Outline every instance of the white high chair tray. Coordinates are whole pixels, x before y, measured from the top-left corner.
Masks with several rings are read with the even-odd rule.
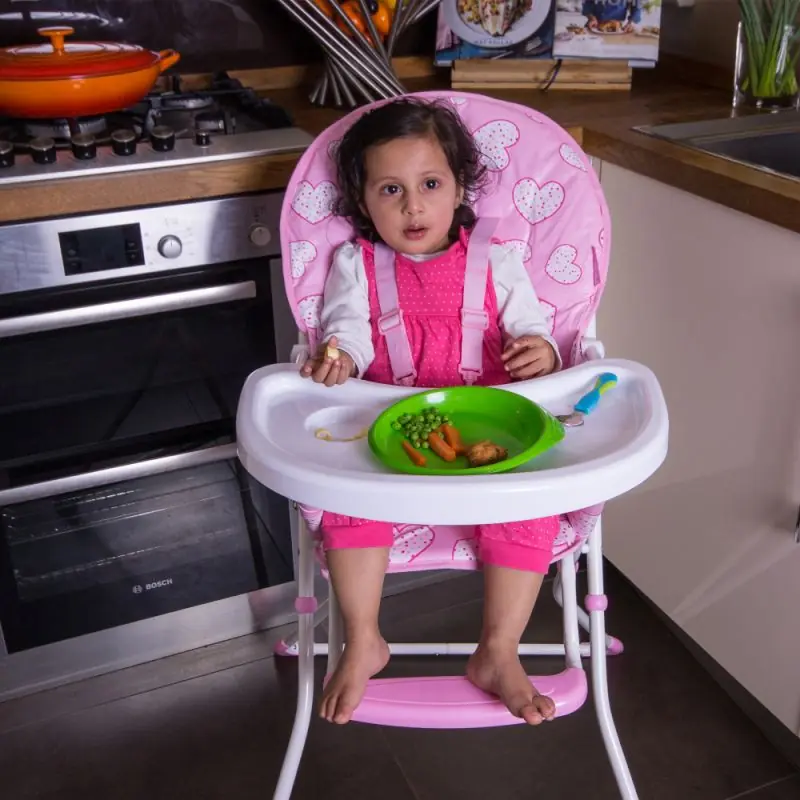
[[[653,373],[638,363],[621,360],[597,360],[547,377],[500,387],[532,399],[554,414],[567,414],[602,372],[613,372],[620,379],[616,387],[605,395],[581,427],[567,429],[565,439],[548,452],[507,474],[462,476],[428,476],[395,474],[373,457],[365,437],[353,442],[330,442],[316,438],[315,431],[326,428],[336,439],[352,436],[369,427],[383,410],[398,400],[424,389],[390,386],[354,380],[330,389],[299,377],[297,365],[272,365],[250,374],[240,398],[237,420],[238,455],[246,470],[265,486],[299,503],[337,513],[388,522],[465,525],[539,518],[593,506],[626,492],[646,480],[662,463],[667,452],[668,416],[661,389]]]

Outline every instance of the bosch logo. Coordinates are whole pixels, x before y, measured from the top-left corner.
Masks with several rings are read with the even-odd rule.
[[[173,585],[173,581],[170,577],[165,579],[159,580],[148,583],[143,586],[141,585],[135,585],[132,590],[134,594],[139,594],[153,590]]]

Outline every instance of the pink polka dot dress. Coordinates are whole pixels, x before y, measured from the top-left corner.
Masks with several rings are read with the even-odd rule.
[[[443,253],[428,260],[417,261],[399,254],[394,262],[398,296],[417,376],[416,385],[429,388],[464,385],[459,369],[461,359],[462,331],[461,315],[467,260],[467,235],[463,230],[460,238]],[[482,563],[546,573],[551,561],[553,542],[559,530],[558,518],[554,517],[515,523],[482,525],[477,528]],[[325,549],[371,547],[392,547],[394,527],[391,523],[374,522],[326,512],[323,516],[321,528]],[[509,379],[502,362],[503,336],[499,323],[498,306],[490,271],[487,281],[484,308],[490,321],[483,339],[483,373],[475,383],[481,385],[498,385],[508,383]],[[364,376],[365,380],[388,384],[394,384],[386,340],[377,328],[380,311],[375,274],[374,252],[371,244],[362,242],[364,265],[368,283],[372,337],[376,355]]]

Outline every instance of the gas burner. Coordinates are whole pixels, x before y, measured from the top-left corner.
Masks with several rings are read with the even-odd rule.
[[[212,111],[202,112],[195,115],[193,119],[195,130],[231,134],[235,132],[236,125],[234,116],[225,110],[220,110],[216,109]]]
[[[213,97],[206,95],[166,95],[160,98],[160,104],[163,109],[168,110],[188,110],[195,111],[204,109],[213,106],[215,101]]]
[[[107,122],[104,116],[73,119],[33,120],[25,121],[23,127],[24,133],[33,138],[45,138],[68,141],[75,135],[84,134],[101,135],[107,131]]]

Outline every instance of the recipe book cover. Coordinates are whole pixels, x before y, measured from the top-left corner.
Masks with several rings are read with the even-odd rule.
[[[555,11],[554,0],[441,0],[438,15],[435,61],[436,66],[451,66],[454,60],[476,59],[529,58],[552,58]]]
[[[603,58],[655,63],[658,59],[660,34],[661,0],[556,0],[555,29],[553,56],[557,58]]]

